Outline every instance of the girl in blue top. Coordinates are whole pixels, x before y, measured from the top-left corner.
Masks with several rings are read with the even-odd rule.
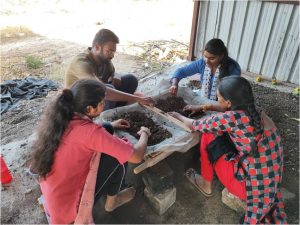
[[[214,38],[206,43],[203,55],[204,57],[188,65],[181,68],[177,69],[171,79],[171,86],[168,91],[174,95],[177,95],[178,85],[179,81],[183,78],[199,73],[200,75],[200,81],[202,86],[201,91],[201,95],[209,99],[217,101],[216,89],[218,81],[224,77],[232,75],[241,75],[241,69],[238,63],[234,60],[228,56],[228,51],[222,40]]]

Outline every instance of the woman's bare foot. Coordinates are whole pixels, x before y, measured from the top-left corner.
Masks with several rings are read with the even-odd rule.
[[[136,190],[132,187],[125,189],[121,191],[117,194],[113,196],[107,196],[106,202],[105,205],[105,209],[107,212],[111,212],[117,208],[130,201],[135,197]]]
[[[190,168],[186,171],[185,175],[188,179],[201,193],[207,197],[211,197],[212,195],[212,183],[211,181],[207,181],[192,168]]]
[[[211,182],[204,180],[202,176],[198,174],[195,174],[195,181],[196,185],[200,187],[205,193],[210,194],[212,193],[212,182]]]

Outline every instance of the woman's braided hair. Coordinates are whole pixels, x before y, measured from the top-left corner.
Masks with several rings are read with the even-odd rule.
[[[59,145],[63,135],[75,112],[84,115],[86,112],[87,106],[91,106],[95,108],[98,104],[100,102],[104,99],[106,87],[100,82],[93,80],[80,80],[75,82],[70,89],[64,89],[62,92],[47,108],[38,127],[37,138],[32,147],[33,152],[32,161],[33,159],[32,168],[33,172],[38,173],[44,179],[51,170],[54,160],[55,153]]]
[[[221,79],[218,89],[221,96],[225,99],[230,101],[232,105],[231,106],[231,110],[243,110],[250,118],[250,124],[255,128],[254,133],[255,137],[263,133],[263,128],[261,125],[261,118],[260,114],[256,108],[252,88],[249,82],[245,78],[238,76],[229,76]],[[257,150],[256,143],[251,143],[253,153],[256,153]]]
[[[257,135],[261,134],[263,131],[263,129],[261,125],[261,117],[256,108],[254,104],[254,103],[247,105],[247,107],[248,107],[246,111],[249,115],[251,119],[251,123],[252,122],[254,127],[256,128],[255,130]]]

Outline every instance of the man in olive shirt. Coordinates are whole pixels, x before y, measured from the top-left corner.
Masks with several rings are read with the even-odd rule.
[[[65,87],[68,88],[76,81],[80,79],[93,79],[98,80],[106,84],[107,88],[106,99],[106,109],[113,108],[124,105],[128,102],[137,102],[144,104],[150,105],[154,103],[151,97],[141,97],[133,94],[137,90],[138,82],[136,77],[130,74],[122,76],[121,79],[114,77],[115,73],[115,69],[111,61],[116,51],[116,47],[119,42],[119,38],[111,31],[107,29],[101,29],[95,36],[91,48],[89,48],[84,52],[75,57],[71,63],[65,75]]]

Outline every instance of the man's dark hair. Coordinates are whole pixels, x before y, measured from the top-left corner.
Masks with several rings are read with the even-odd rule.
[[[113,42],[117,44],[119,43],[119,39],[116,34],[111,31],[112,30],[106,29],[102,29],[98,31],[94,38],[92,45],[93,47],[97,44],[103,45],[104,44],[108,42]]]

